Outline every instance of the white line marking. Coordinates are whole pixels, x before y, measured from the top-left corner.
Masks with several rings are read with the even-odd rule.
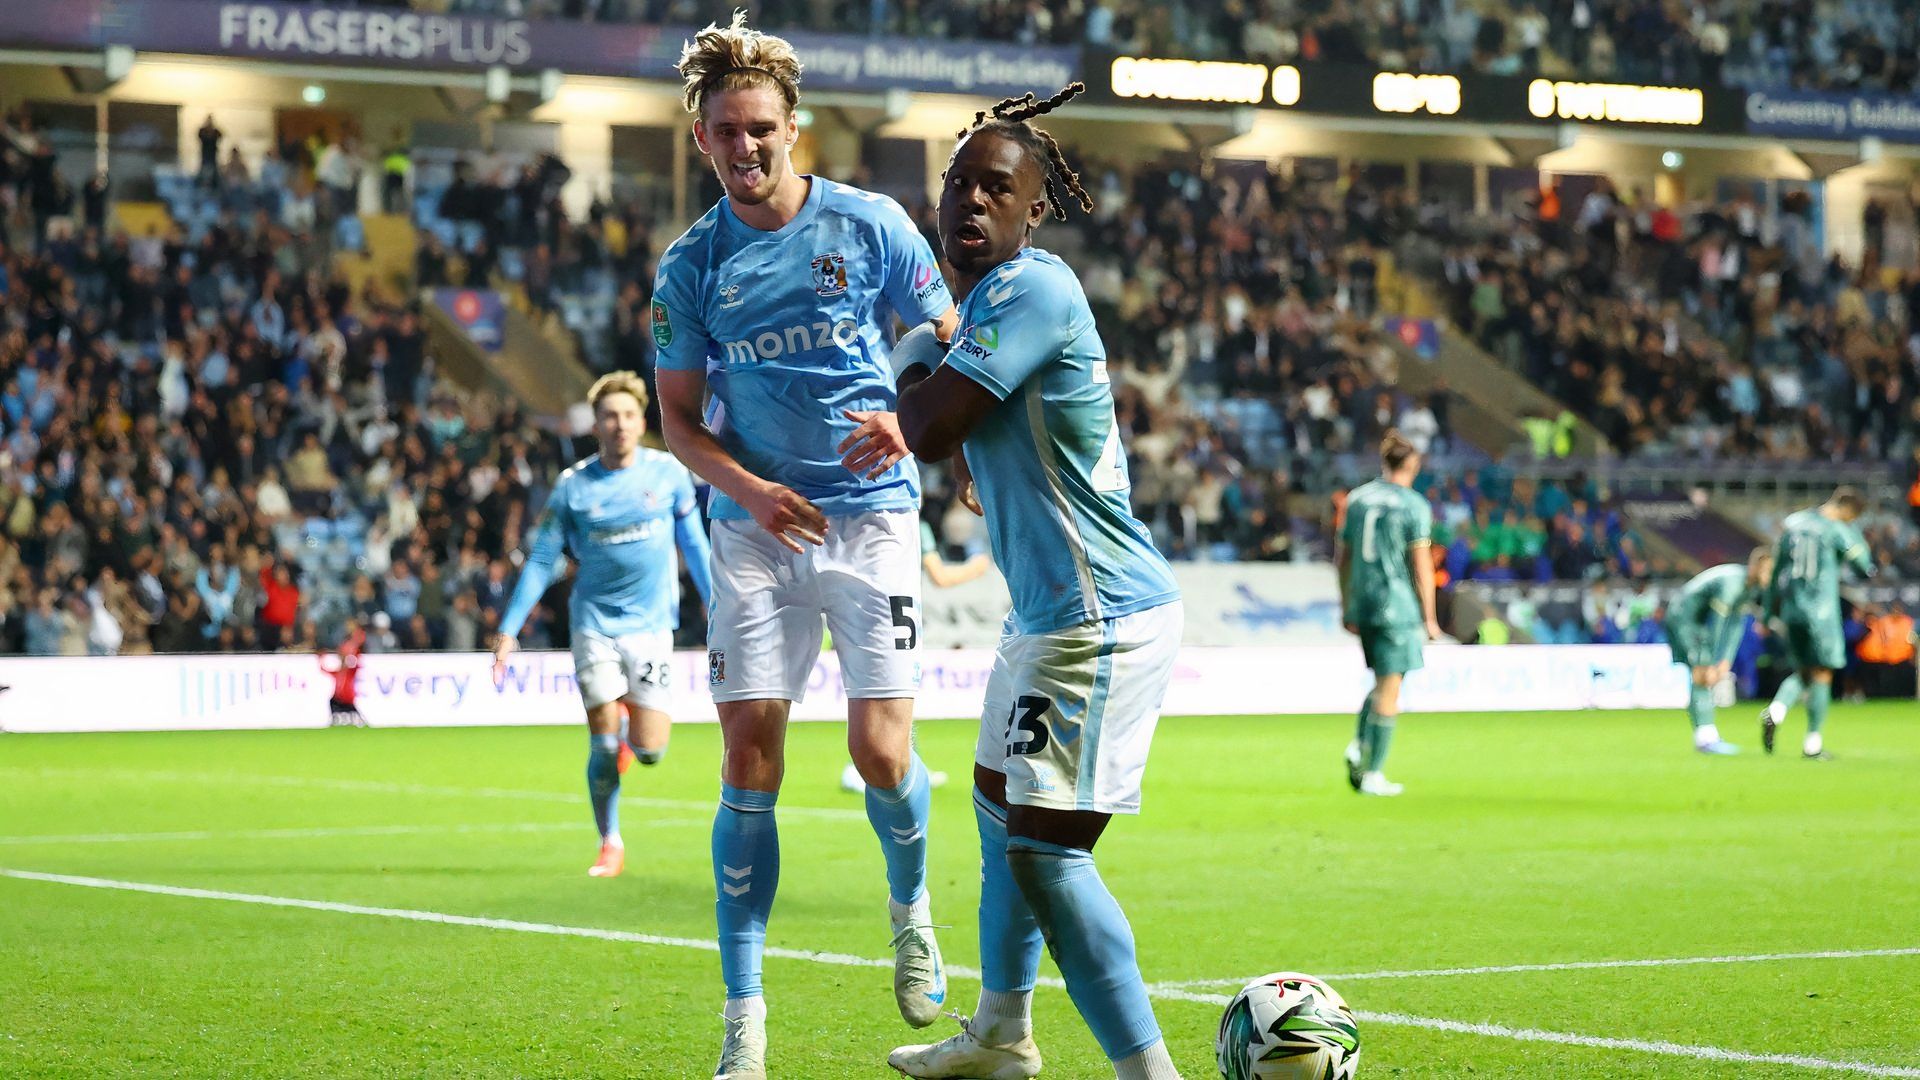
[[[1780,1065],[1819,1071],[1856,1073],[1869,1076],[1907,1078],[1920,1077],[1920,1068],[1885,1065],[1799,1055],[1756,1053],[1661,1041],[1590,1036],[1554,1031],[1465,1022],[1400,1014],[1360,1011],[1355,1014],[1363,1022],[1531,1042],[1635,1052],[1720,1062]]]
[[[1920,956],[1920,946],[1876,949],[1815,951],[1761,954],[1566,962],[1449,968],[1372,971],[1318,976],[1330,982],[1343,982],[1464,976],[1513,973],[1741,964],[1806,960]],[[1152,984],[1157,988],[1171,989],[1243,985],[1256,975],[1243,979],[1203,979],[1171,981]]]
[[[31,871],[0,867],[0,876],[82,887],[380,917],[409,921],[615,941],[717,952],[717,941],[666,936],[590,927],[580,927],[298,898],[212,890]],[[894,962],[836,953],[769,947],[765,951],[766,956],[842,966],[892,968]],[[948,973],[977,979],[978,972],[949,966]]]
[[[490,787],[454,787],[380,781],[234,773],[191,772],[120,769],[5,768],[0,771],[50,778],[114,779],[220,785],[229,786],[250,783],[275,786],[437,797],[470,797],[512,799],[577,804],[587,801],[585,794]],[[868,822],[865,810],[783,805],[777,808],[781,819],[804,818]],[[622,806],[713,812],[719,800],[708,802],[621,795]]]
[[[379,836],[448,833],[486,833],[584,830],[590,827],[584,822],[561,823],[493,823],[351,826],[218,831],[202,830],[57,835],[0,836],[0,845],[43,845],[297,839],[354,836]],[[658,818],[645,821],[649,827],[707,824],[707,820],[699,818]]]
[[[92,888],[389,918],[399,920],[625,942],[715,952],[718,944],[710,940],[372,906],[297,898],[222,891],[1,868],[0,877]],[[1362,1010],[1355,1015],[1364,1022],[1513,1040],[1635,1052],[1710,1061],[1776,1065],[1880,1077],[1920,1078],[1920,1069],[1797,1055],[1754,1053],[1663,1041],[1611,1038]],[[892,961],[850,955],[768,946],[764,955],[846,967],[892,968]],[[1229,1002],[1228,995],[1196,993],[1162,986],[1149,988],[1154,997],[1218,1006]],[[950,965],[947,970],[950,976],[977,981],[978,970]],[[1065,986],[1059,979],[1041,978],[1039,983],[1056,989]]]

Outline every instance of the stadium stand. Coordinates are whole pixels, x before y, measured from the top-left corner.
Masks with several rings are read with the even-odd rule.
[[[1920,12],[1895,0],[1859,0],[1817,4],[1807,0],[1716,0],[1680,5],[1653,0],[1537,0],[1516,4],[1483,4],[1465,0],[1182,0],[1152,4],[1131,0],[975,0],[938,4],[917,0],[871,0],[865,3],[814,3],[791,0],[720,6],[684,0],[417,0],[361,4],[503,17],[684,24],[722,17],[733,6],[748,6],[756,25],[1029,45],[1089,45],[1122,53],[1286,63],[1315,62],[1369,64],[1400,71],[1573,74],[1640,82],[1910,92],[1920,76]]]
[[[1607,487],[1583,474],[1533,475],[1454,431],[1455,395],[1402,385],[1405,357],[1375,320],[1402,277],[1422,275],[1479,344],[1598,427],[1630,460],[1761,458],[1807,462],[1920,455],[1920,408],[1908,316],[1920,276],[1881,271],[1884,230],[1860,273],[1809,256],[1791,204],[1770,231],[1749,198],[1663,210],[1597,183],[1559,217],[1538,197],[1482,220],[1432,212],[1359,172],[1322,180],[1241,164],[1205,175],[1194,160],[1176,157],[1143,169],[1088,161],[1101,209],[1042,237],[1079,266],[1110,348],[1121,420],[1129,427],[1137,511],[1174,558],[1287,560],[1328,556],[1342,487],[1368,474],[1380,433],[1397,426],[1427,450],[1443,582],[1672,581],[1685,568],[1639,534]],[[104,222],[105,191],[73,196],[24,117],[4,127],[9,238],[0,260],[9,331],[0,341],[0,444],[11,466],[0,494],[0,652],[311,649],[360,624],[371,648],[471,648],[486,639],[513,579],[512,556],[556,469],[579,450],[490,394],[467,392],[437,374],[418,312],[372,287],[357,293],[331,271],[331,255],[362,243],[354,203],[326,190],[366,166],[351,142],[277,145],[259,165],[161,169],[154,183],[175,227],[135,237]],[[520,160],[452,158],[415,163],[411,208],[420,232],[414,285],[502,285],[569,329],[595,367],[651,370],[648,312],[654,222],[639,206],[599,200],[576,222],[558,200],[569,166],[550,153]],[[949,550],[977,550],[982,537],[939,470],[929,470],[926,511]],[[1920,576],[1920,531],[1886,520],[1868,530],[1882,566]],[[548,642],[565,620],[548,604],[523,639]],[[1580,640],[1632,640],[1586,617]],[[220,163],[218,130],[201,135],[204,164]],[[1538,436],[1552,457],[1556,422],[1542,418]],[[930,230],[931,207],[910,210]]]

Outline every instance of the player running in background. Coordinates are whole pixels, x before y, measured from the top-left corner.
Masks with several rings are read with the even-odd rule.
[[[919,686],[918,475],[895,421],[888,338],[896,313],[912,326],[935,320],[950,334],[953,305],[932,253],[905,212],[891,199],[792,170],[800,65],[789,42],[748,29],[738,14],[729,27],[706,27],[684,48],[679,65],[695,137],[727,194],[664,253],[659,264],[652,313],[664,431],[673,453],[712,485],[715,594],[711,608],[708,675],[723,733],[722,791],[712,844],[726,1027],[718,1075],[737,1080],[765,1075],[764,939],[780,871],[774,809],[784,770],[784,737],[791,704],[802,699],[821,645],[823,616],[840,662],[849,703],[849,752],[866,784],[866,810],[884,854],[898,1007],[909,1024],[923,1027],[937,1018],[946,993],[926,889],[928,773],[911,746],[912,703]]]
[[[519,630],[555,575],[564,547],[579,563],[570,603],[571,649],[590,734],[587,786],[601,840],[600,856],[588,872],[595,877],[616,877],[624,867],[624,845],[616,813],[623,761],[622,731],[635,759],[652,766],[665,752],[670,728],[672,639],[679,612],[679,574],[673,551],[676,543],[702,599],[710,596],[709,552],[689,474],[670,454],[640,446],[648,391],[638,375],[623,371],[602,376],[589,391],[601,451],[561,473],[534,529],[527,558],[506,610],[493,650],[495,683],[503,682]]]
[[[365,631],[356,620],[348,620],[343,638],[337,649],[333,665],[329,666],[329,656],[324,650],[318,655],[321,666],[333,682],[333,689],[330,696],[330,726],[367,726],[367,722],[357,707],[357,678],[366,639]]]
[[[1739,749],[1721,739],[1715,723],[1714,688],[1728,678],[1745,626],[1746,607],[1759,603],[1772,574],[1773,554],[1763,547],[1752,552],[1746,564],[1729,563],[1708,568],[1689,580],[1668,605],[1665,627],[1674,660],[1690,669],[1691,681],[1688,709],[1696,749],[1705,754],[1732,755]]]
[[[1761,715],[1763,748],[1771,755],[1778,727],[1805,693],[1809,725],[1802,747],[1804,758],[1825,760],[1823,729],[1831,703],[1833,671],[1845,667],[1846,651],[1840,600],[1840,572],[1843,563],[1865,578],[1874,572],[1870,551],[1854,523],[1866,509],[1862,496],[1850,486],[1842,486],[1821,506],[1795,512],[1786,519],[1775,549],[1768,612],[1779,620],[1785,654],[1794,673],[1784,680]]]
[[[1367,667],[1375,673],[1376,683],[1359,710],[1355,737],[1344,752],[1348,781],[1353,790],[1372,796],[1399,796],[1403,786],[1386,780],[1382,771],[1394,731],[1404,675],[1423,667],[1423,643],[1441,638],[1436,615],[1434,569],[1430,551],[1433,518],[1428,502],[1410,488],[1422,467],[1423,457],[1396,431],[1388,431],[1380,446],[1383,476],[1350,492],[1339,539],[1337,562],[1345,629],[1359,637]]]
[[[888,1061],[908,1076],[1017,1078],[1037,1076],[1042,1060],[1031,1036],[1030,1001],[1044,939],[1063,975],[1074,1003],[1121,1078],[1177,1077],[1139,973],[1131,928],[1096,869],[1092,849],[1113,815],[1138,813],[1148,751],[1180,645],[1183,609],[1170,568],[1130,509],[1130,480],[1115,414],[1103,346],[1082,286],[1062,259],[1029,244],[1047,211],[1063,219],[1062,188],[1090,213],[1091,202],[1050,136],[1028,123],[1084,89],[1077,83],[1044,102],[1029,94],[978,114],[948,163],[939,209],[941,243],[964,296],[960,330],[942,364],[937,347],[922,353],[936,370],[903,372],[900,420],[914,453],[931,462],[965,450],[986,516],[990,545],[1012,593],[1011,633],[1002,638],[984,704],[973,778],[983,869],[979,914],[983,988],[977,1011],[960,1033],[936,1045],[898,1047]]]

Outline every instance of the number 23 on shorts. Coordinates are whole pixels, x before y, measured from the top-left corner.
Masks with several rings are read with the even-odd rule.
[[[1010,714],[1006,739],[1008,757],[1038,754],[1048,746],[1050,739],[1047,717],[1053,702],[1047,697],[1036,695],[1022,695],[1017,700]]]

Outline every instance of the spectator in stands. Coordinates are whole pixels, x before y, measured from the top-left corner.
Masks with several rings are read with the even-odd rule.
[[[196,182],[203,188],[217,188],[220,183],[220,147],[224,134],[209,111],[196,133],[199,150],[199,165]]]
[[[57,592],[51,586],[39,590],[32,609],[26,616],[24,638],[27,655],[36,656],[56,656],[62,654],[62,645],[72,628],[72,615],[59,605]]]
[[[329,221],[357,213],[357,194],[362,166],[358,156],[356,141],[349,137],[328,141],[319,154],[315,167],[315,178],[327,195],[324,220]]]
[[[337,479],[333,474],[317,431],[308,431],[303,437],[300,448],[287,461],[288,488],[293,507],[298,512],[309,515],[322,514],[337,485]]]
[[[294,580],[292,568],[285,562],[276,560],[262,567],[259,576],[265,599],[258,612],[258,637],[269,649],[282,647],[289,643],[289,634],[299,615],[301,600],[300,590]]]
[[[392,628],[393,620],[386,611],[377,611],[372,614],[364,645],[364,651],[369,654],[382,654],[399,651],[399,640]]]
[[[397,141],[382,158],[382,210],[388,214],[403,214],[407,212],[407,200],[409,196],[409,182],[413,168],[411,158],[406,146]]]
[[[104,169],[99,169],[89,179],[82,191],[82,201],[86,225],[95,230],[105,230],[108,226],[108,215],[111,184],[109,173]]]

